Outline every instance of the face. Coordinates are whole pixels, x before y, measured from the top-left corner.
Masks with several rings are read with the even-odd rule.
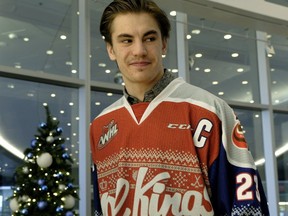
[[[161,33],[157,23],[152,16],[146,13],[130,13],[124,14],[117,15],[112,24],[111,30],[112,44],[107,44],[107,49],[110,59],[116,61],[121,72],[126,86],[126,88],[134,84],[153,87],[152,86],[162,77],[164,69],[162,63],[162,55],[165,54],[167,42],[162,40]]]

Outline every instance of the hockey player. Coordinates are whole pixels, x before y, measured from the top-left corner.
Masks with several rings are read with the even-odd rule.
[[[223,215],[269,215],[266,199],[261,182],[241,129],[240,123],[233,111],[224,101],[202,89],[187,83],[182,78],[176,78],[169,72],[165,70],[162,61],[162,55],[166,53],[170,28],[170,24],[166,14],[151,0],[114,0],[105,10],[101,19],[100,30],[105,39],[110,59],[116,62],[122,74],[125,83],[124,96],[108,107],[93,120],[90,128],[92,157],[95,165],[95,191],[96,210],[95,215],[142,215],[163,215],[190,215],[194,216]]]

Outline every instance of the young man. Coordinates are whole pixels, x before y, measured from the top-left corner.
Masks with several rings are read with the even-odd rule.
[[[95,190],[96,208],[96,215],[194,215],[269,215],[266,201],[261,182],[252,157],[247,147],[240,124],[233,111],[225,102],[204,90],[189,84],[180,78],[174,78],[172,74],[165,70],[162,64],[162,56],[166,51],[170,28],[169,20],[165,14],[152,0],[114,0],[105,10],[101,19],[100,30],[105,39],[110,60],[116,61],[125,83],[124,96],[103,111],[91,124],[91,147],[93,160],[96,168]]]

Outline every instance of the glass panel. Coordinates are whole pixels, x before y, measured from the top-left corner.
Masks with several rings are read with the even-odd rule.
[[[27,148],[31,147],[31,140],[34,139],[34,135],[38,134],[37,129],[42,122],[46,122],[46,114],[42,103],[48,103],[52,116],[56,117],[59,121],[59,125],[63,130],[61,137],[65,138],[65,145],[74,161],[72,175],[75,180],[74,184],[78,185],[78,153],[79,149],[78,136],[78,93],[77,89],[56,86],[0,77],[0,138],[0,215],[11,215],[8,201],[5,200],[12,194],[10,187],[14,185],[13,176],[16,168],[23,164],[23,157],[16,153],[19,151],[20,155]],[[15,146],[16,150],[11,150],[11,146]]]
[[[265,1],[277,4],[288,7],[288,2],[285,0],[267,0]]]
[[[103,12],[105,8],[111,1],[90,1],[91,27],[91,79],[94,80],[106,82],[119,84],[117,81],[117,76],[119,73],[116,63],[110,60],[107,53],[105,43],[101,36],[99,29],[100,21]],[[169,15],[170,11],[163,9],[166,12],[171,23],[171,31],[170,36],[167,53],[166,57],[163,59],[163,63],[166,68],[172,71],[177,70],[178,66],[177,65],[176,40],[176,27],[175,18]],[[163,7],[160,3],[158,7]]]
[[[106,49],[105,43],[101,36],[99,28],[102,14],[105,8],[111,1],[90,1],[89,4],[91,21],[91,28],[90,26],[91,32],[91,79],[94,80],[106,82],[114,83],[114,77],[117,73],[117,69],[115,63],[110,60],[108,55]]]
[[[41,71],[53,74],[57,74],[72,77],[78,77],[78,26],[77,5],[78,1],[67,0],[63,1],[54,0],[44,1],[24,0],[6,1],[1,0],[0,14],[0,65],[27,69],[35,71]]]
[[[288,136],[287,132],[288,124],[288,114],[274,113],[275,132],[276,144],[276,150],[275,154],[277,159],[278,175],[279,188],[280,200],[280,212],[284,215],[288,215]]]
[[[273,35],[269,35],[270,40],[271,44],[267,45],[267,53],[269,57],[270,67],[271,73],[271,82],[272,82],[271,86],[272,93],[271,91],[273,105],[277,106],[278,107],[287,109],[288,107],[288,94],[287,96],[288,88],[288,62],[287,58],[288,54],[288,40],[287,36]]]
[[[189,58],[191,78],[191,83],[195,85],[203,88],[224,99],[252,103],[259,103],[259,92],[256,51],[255,32],[251,30],[245,29],[239,27],[231,26],[225,24],[189,16],[188,19],[188,28]]]
[[[169,15],[170,13],[170,11],[168,9],[162,8],[163,4],[159,4],[159,8],[160,7],[165,11],[167,15],[169,20],[170,20],[171,28],[170,36],[166,55],[163,59],[163,63],[164,67],[173,72],[173,73],[177,73],[178,71],[177,51],[177,44],[176,25],[176,17],[174,16]]]
[[[117,100],[122,97],[122,94],[117,94],[109,92],[100,92],[92,91],[91,96],[91,120],[92,122],[94,118],[99,115],[101,111],[110,105]]]
[[[260,111],[239,109],[234,109],[234,110],[240,121],[244,132],[246,141],[248,145],[248,147],[251,152],[260,175],[264,188],[265,191],[266,189],[266,184],[265,167],[263,162],[262,162],[264,158],[264,149],[262,135],[262,128],[261,113]]]

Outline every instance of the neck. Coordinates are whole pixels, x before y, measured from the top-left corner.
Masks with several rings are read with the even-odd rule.
[[[140,85],[136,83],[134,84],[125,86],[127,91],[129,95],[131,95],[135,97],[141,101],[145,100],[144,99],[144,96],[147,91],[149,91],[153,86],[152,87],[148,86],[146,86]]]
[[[144,99],[145,93],[153,88],[157,82],[161,79],[164,73],[164,71],[163,71],[157,75],[151,82],[132,82],[134,83],[129,82],[125,82],[125,86],[126,90],[127,90],[128,94],[135,97],[141,101],[145,100]],[[125,81],[125,79],[123,80]]]

